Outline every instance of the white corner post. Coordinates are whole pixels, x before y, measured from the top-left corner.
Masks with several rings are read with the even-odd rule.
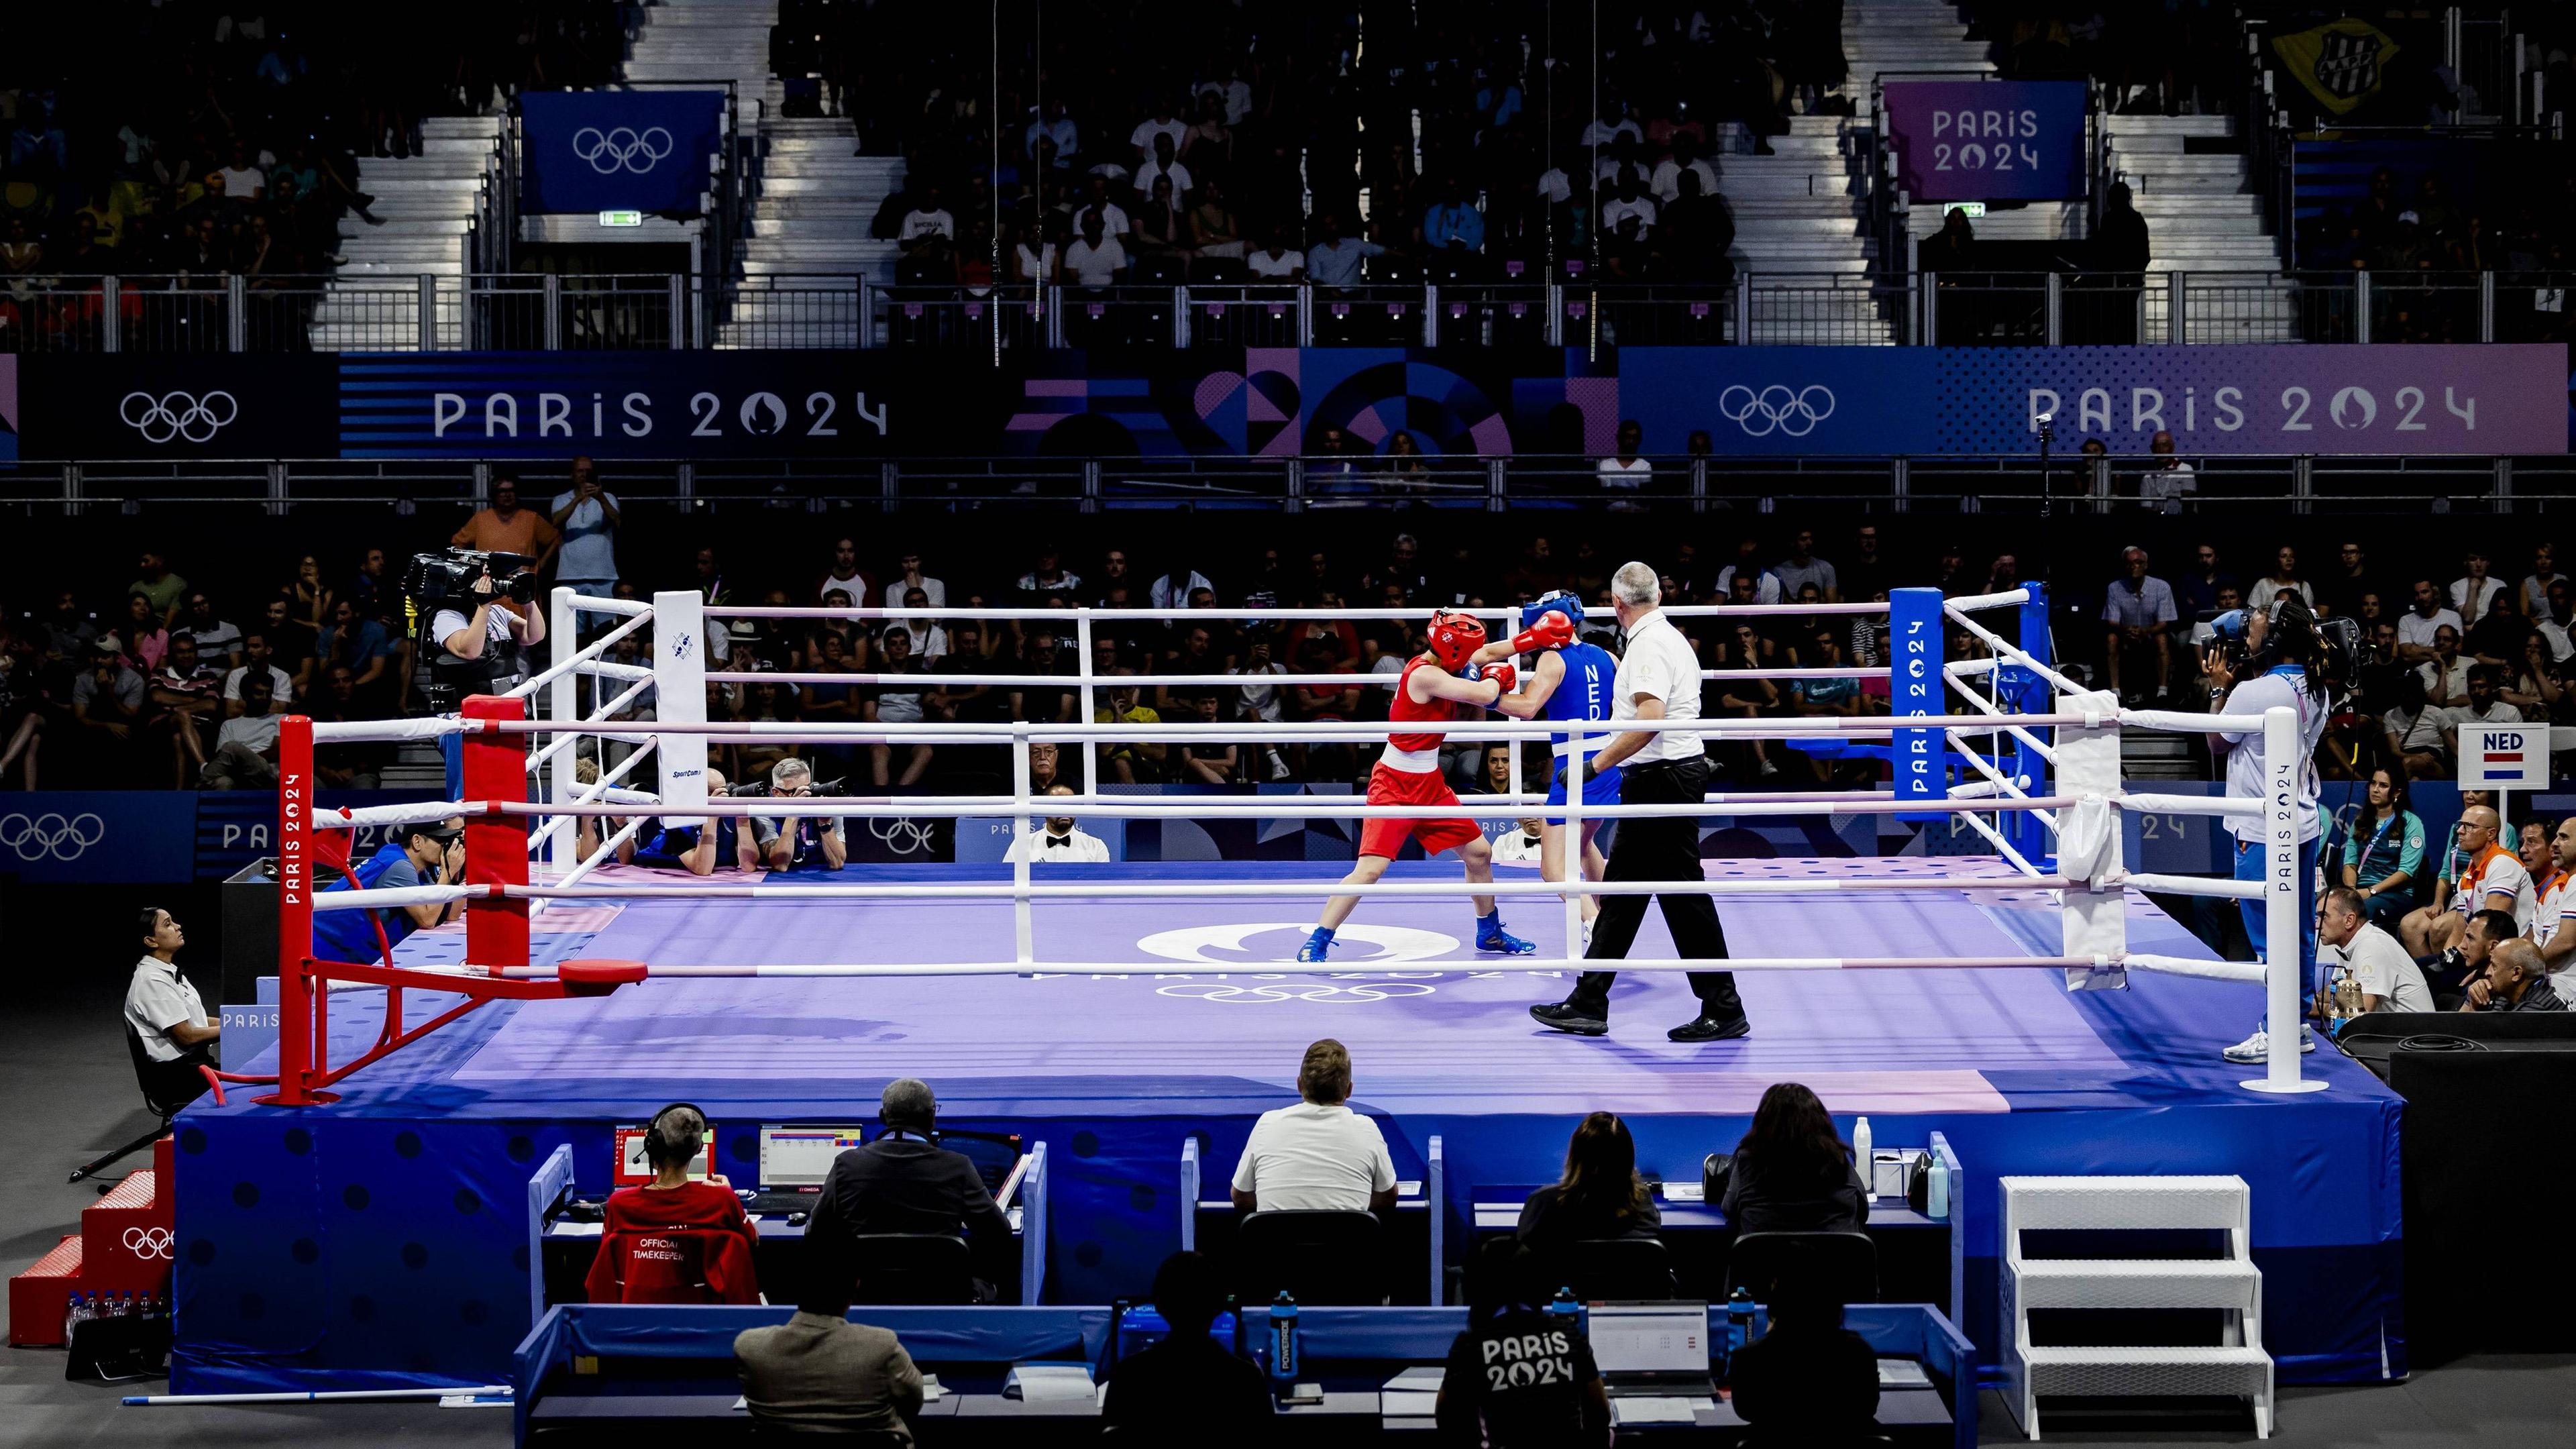
[[[2116,961],[2127,951],[2125,886],[2116,883],[2124,868],[2121,820],[2108,803],[2123,787],[2118,698],[2098,692],[2066,696],[2057,709],[2099,719],[2096,726],[2059,726],[2054,733],[2054,793],[2077,798],[2078,803],[2057,811],[2059,874],[2086,884],[2062,892],[2062,952],[2068,956],[2101,956]],[[2125,968],[2113,965],[2102,968],[2066,967],[2067,989],[2126,989]],[[2022,758],[2038,761],[2034,751]]]
[[[2288,1095],[2325,1089],[2325,1081],[2301,1078],[2302,1020],[2298,1012],[2301,932],[2298,835],[2302,825],[2299,786],[2307,763],[2301,752],[2296,711],[2286,706],[2266,710],[2263,729],[2265,772],[2265,921],[2267,1058],[2264,1077],[2239,1083],[2247,1090]]]
[[[1029,815],[1032,799],[1032,779],[1029,750],[1030,744],[1024,726],[1014,726],[1010,742],[1015,810],[1010,822],[1015,960],[1024,967],[1034,962],[1032,906],[1029,894],[1034,851],[1019,848],[1029,834]]]
[[[662,722],[696,724],[705,723],[706,665],[704,599],[694,590],[657,591],[653,597],[653,668],[655,676],[655,719]],[[661,800],[672,813],[662,817],[667,825],[714,824],[688,815],[687,808],[707,801],[708,736],[698,733],[661,733],[657,757]]]
[[[548,636],[553,662],[560,663],[579,651],[579,615],[573,603],[578,591],[558,584],[549,594]],[[546,821],[546,856],[548,865],[558,874],[578,863],[578,832],[572,817],[556,815]],[[565,746],[549,759],[545,795],[550,803],[560,805],[570,802],[578,792],[576,746]],[[547,716],[554,721],[568,721],[580,718],[579,683],[582,673],[577,669],[567,671],[548,682]],[[608,767],[603,754],[601,769]]]
[[[1090,610],[1085,607],[1076,609],[1078,672],[1083,682],[1079,687],[1079,722],[1087,726],[1093,722],[1095,705],[1092,658],[1093,640]],[[1082,743],[1081,778],[1083,795],[1087,799],[1097,799],[1098,791],[1096,743],[1087,736]]]
[[[1567,793],[1560,859],[1565,885],[1572,887],[1586,880],[1583,865],[1583,769],[1590,748],[1586,733],[1579,728],[1569,731],[1565,764]],[[1582,929],[1584,895],[1570,888],[1564,896],[1565,957],[1580,959],[1585,953]]]

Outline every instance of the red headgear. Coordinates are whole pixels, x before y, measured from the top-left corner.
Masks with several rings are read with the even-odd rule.
[[[1465,667],[1473,653],[1485,645],[1487,637],[1483,623],[1472,614],[1439,609],[1433,613],[1427,632],[1429,653],[1446,669],[1454,671]]]

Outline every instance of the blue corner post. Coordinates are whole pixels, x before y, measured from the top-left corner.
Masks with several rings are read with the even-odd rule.
[[[2019,608],[2019,646],[2038,663],[2053,666],[2049,605],[2044,585],[2028,584],[2029,599]],[[2052,692],[2048,683],[2028,668],[2008,665],[1999,676],[1999,692],[2007,699],[2007,709],[2016,714],[2044,714],[2052,711]],[[2024,858],[2045,869],[2053,852],[2046,828],[2029,811],[2007,813],[2001,824],[2002,834]],[[2049,793],[2049,768],[2046,760],[2017,739],[2007,736],[2009,744],[2007,771],[2030,780],[2027,793],[2041,796]]]
[[[1890,591],[1891,713],[1898,718],[1947,713],[1943,675],[1946,633],[1942,592],[1935,588],[1898,588]],[[1893,795],[1898,802],[1947,798],[1947,736],[1936,728],[1894,730],[1890,754]],[[1897,820],[1916,823],[1945,822],[1949,817],[1945,811],[1899,812]]]

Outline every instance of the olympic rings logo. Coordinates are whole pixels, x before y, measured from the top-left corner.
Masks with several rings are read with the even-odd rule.
[[[573,153],[602,175],[613,175],[623,170],[639,175],[649,172],[675,148],[671,133],[661,126],[651,126],[640,132],[620,125],[603,133],[598,127],[582,127],[571,140]]]
[[[1804,437],[1834,413],[1835,397],[1829,389],[1819,384],[1796,390],[1777,384],[1757,390],[1738,384],[1723,389],[1717,402],[1720,415],[1737,424],[1750,437],[1762,437],[1776,432],[1786,437]]]
[[[0,819],[0,846],[14,851],[20,859],[31,863],[48,859],[70,862],[106,838],[106,825],[99,815],[87,812],[69,817],[51,812],[36,816],[14,813]]]
[[[928,850],[931,846],[935,823],[905,818],[877,818],[870,822],[870,833],[896,855],[908,855]]]
[[[177,438],[200,444],[210,441],[220,429],[238,417],[238,403],[230,393],[216,389],[201,396],[178,390],[157,398],[144,391],[129,392],[121,399],[118,411],[121,421],[137,429],[147,443],[166,444]]]
[[[144,1260],[169,1260],[172,1256],[173,1235],[169,1229],[155,1226],[150,1228],[130,1227],[125,1230],[122,1237],[123,1246],[127,1251]]]
[[[1380,1001],[1400,997],[1419,997],[1434,994],[1436,987],[1416,982],[1368,982],[1345,985],[1323,984],[1263,985],[1252,986],[1212,983],[1178,983],[1157,988],[1158,995],[1227,1003],[1253,1003],[1266,1004],[1291,1001],[1331,1004]]]

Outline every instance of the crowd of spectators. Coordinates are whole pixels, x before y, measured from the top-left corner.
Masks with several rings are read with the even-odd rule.
[[[2430,167],[2408,176],[2387,165],[2372,169],[2363,195],[2327,206],[2321,215],[2300,224],[2297,241],[2300,265],[2313,270],[2368,269],[2376,282],[2402,286],[2404,274],[2480,272],[2526,273],[2567,270],[2569,224],[2576,219],[2576,174],[2552,146],[2512,147],[2513,164],[2489,167],[2491,146],[2459,143],[2461,159],[2479,164]],[[2477,340],[2474,311],[2463,320],[2429,305],[2429,298],[2375,318],[2375,342],[2451,342]]]
[[[79,336],[78,317],[34,315],[27,298],[38,280],[115,274],[140,286],[177,286],[230,272],[248,276],[257,287],[336,265],[342,217],[374,221],[362,174],[368,159],[416,154],[424,115],[491,112],[520,87],[592,84],[615,73],[631,6],[611,0],[517,0],[466,7],[426,28],[370,7],[287,0],[244,6],[192,0],[112,0],[93,5],[37,7],[11,17],[10,43],[0,57],[0,351],[17,350],[28,328],[62,327]]]
[[[781,74],[822,76],[821,99],[851,116],[862,151],[905,155],[910,180],[879,212],[876,234],[906,243],[905,279],[920,283],[1184,281],[1353,283],[1535,278],[1563,264],[1633,281],[1723,282],[1735,223],[1719,189],[1723,153],[1767,150],[1792,113],[1849,112],[1837,7],[1608,5],[1600,11],[1597,58],[1586,15],[1533,4],[1431,4],[1367,12],[1267,10],[1145,12],[1090,3],[1057,9],[1005,59],[996,148],[987,37],[943,26],[932,11],[789,0],[772,57]]]

